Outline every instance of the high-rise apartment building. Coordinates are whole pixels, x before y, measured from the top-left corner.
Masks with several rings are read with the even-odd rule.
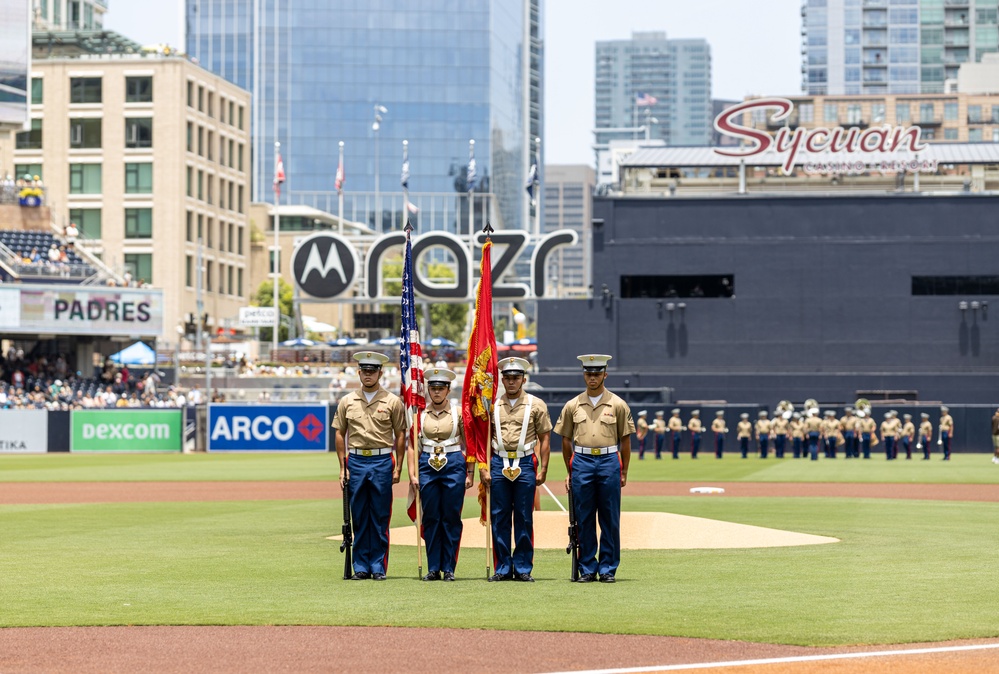
[[[32,0],[33,18],[33,30],[38,31],[82,31],[102,30],[104,15],[108,10],[108,0]]]
[[[543,209],[545,214],[544,233],[565,229],[574,229],[579,236],[580,245],[559,248],[549,260],[548,276],[558,297],[577,296],[588,296],[591,279],[591,265],[592,205],[595,182],[595,173],[592,167],[584,165],[546,165],[545,170],[546,181],[543,193]]]
[[[478,191],[497,194],[497,216],[505,227],[526,227],[529,209],[523,187],[533,156],[533,138],[542,136],[542,85],[541,0],[483,0],[474,4],[452,0],[430,3],[388,0],[372,4],[366,0],[277,2],[273,0],[186,0],[187,51],[209,70],[253,92],[254,122],[253,196],[255,201],[273,201],[274,142],[279,140],[287,178],[284,188],[289,201],[328,208],[330,193],[336,210],[335,180],[340,141],[344,141],[345,217],[382,228],[399,209],[386,195],[399,192],[404,139],[408,141],[410,192],[440,194],[442,200],[465,192],[470,139],[474,139]],[[421,200],[421,219],[447,210],[442,201]]]
[[[613,140],[633,138],[661,139],[669,145],[710,145],[712,130],[711,65],[710,47],[704,39],[667,39],[666,32],[634,32],[630,40],[597,41],[595,57],[595,129],[597,146],[602,146]]]
[[[805,0],[802,6],[803,91],[812,95],[945,93],[945,80],[956,80],[960,64],[980,62],[984,54],[999,51],[999,3],[994,0]]]

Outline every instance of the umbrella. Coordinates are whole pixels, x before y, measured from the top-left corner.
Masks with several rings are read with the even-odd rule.
[[[528,352],[537,351],[537,340],[533,338],[522,338],[507,345],[508,348],[514,351]]]
[[[458,344],[454,342],[445,338],[436,337],[424,341],[422,346],[439,347],[454,347]]]
[[[319,345],[319,343],[305,338],[295,338],[297,339],[292,339],[281,342],[281,346],[286,347],[315,347]]]
[[[154,365],[156,362],[156,355],[155,351],[143,342],[137,342],[110,356],[110,360],[116,364],[133,365]]]
[[[345,337],[343,337],[325,342],[330,346],[338,347],[351,346],[361,345],[363,343],[353,339]]]
[[[390,336],[375,340],[374,344],[382,346],[399,346],[401,343],[401,338],[394,336]]]

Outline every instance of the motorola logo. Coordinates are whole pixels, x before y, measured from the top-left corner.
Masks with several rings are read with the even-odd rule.
[[[292,271],[294,275],[295,284],[305,293],[316,298],[327,299],[339,297],[353,288],[359,265],[356,249],[346,240],[334,234],[328,233],[321,233],[310,236],[298,243],[292,256]]]

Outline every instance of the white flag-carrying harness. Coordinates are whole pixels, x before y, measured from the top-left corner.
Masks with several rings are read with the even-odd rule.
[[[431,441],[425,434],[427,409],[421,413],[420,421],[421,435],[420,441],[423,451],[431,455],[428,459],[428,464],[436,471],[440,470],[448,463],[447,454],[456,451],[460,451],[460,441],[457,437],[459,426],[459,410],[455,401],[450,400],[450,410],[452,421],[452,429],[448,439],[441,441]]]
[[[519,465],[520,458],[532,452],[537,440],[526,446],[525,441],[532,408],[533,396],[528,394],[524,405],[525,409],[518,445],[515,451],[509,451],[504,447],[502,438],[501,411],[502,404],[498,400],[495,406],[495,417],[496,439],[493,445],[503,460],[503,474],[509,481],[515,481],[519,476],[521,472]]]

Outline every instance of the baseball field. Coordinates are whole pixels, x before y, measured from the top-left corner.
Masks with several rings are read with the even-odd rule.
[[[338,541],[341,510],[335,455],[246,455],[0,456],[0,628],[0,668],[0,672],[49,671],[71,663],[76,671],[98,671],[114,661],[129,671],[128,658],[161,657],[156,671],[185,671],[200,647],[219,654],[243,642],[242,660],[200,660],[208,672],[254,669],[252,658],[294,651],[301,659],[294,671],[439,671],[445,662],[459,670],[547,671],[666,666],[919,648],[931,642],[947,649],[966,648],[954,671],[999,669],[997,587],[999,583],[999,470],[986,455],[956,455],[953,461],[765,460],[732,456],[633,461],[623,509],[637,513],[663,513],[838,539],[821,545],[719,547],[676,549],[665,538],[659,549],[625,550],[616,585],[570,583],[565,549],[538,549],[534,584],[485,582],[485,553],[481,547],[462,548],[454,584],[418,582],[416,547],[392,544],[388,583],[345,583]],[[399,488],[392,527],[412,527],[405,513],[405,491]],[[549,486],[564,501],[562,462],[553,460]],[[496,662],[480,651],[489,642],[517,654]],[[724,495],[691,495],[692,486],[722,486]],[[473,492],[469,492],[464,517],[477,516]],[[542,510],[559,511],[556,500],[544,495]],[[927,668],[946,672],[939,653]],[[419,645],[429,643],[439,658],[430,660]],[[926,656],[911,654],[899,666],[906,667]],[[397,647],[413,641],[419,657]],[[857,671],[869,671],[870,661],[856,660]]]

